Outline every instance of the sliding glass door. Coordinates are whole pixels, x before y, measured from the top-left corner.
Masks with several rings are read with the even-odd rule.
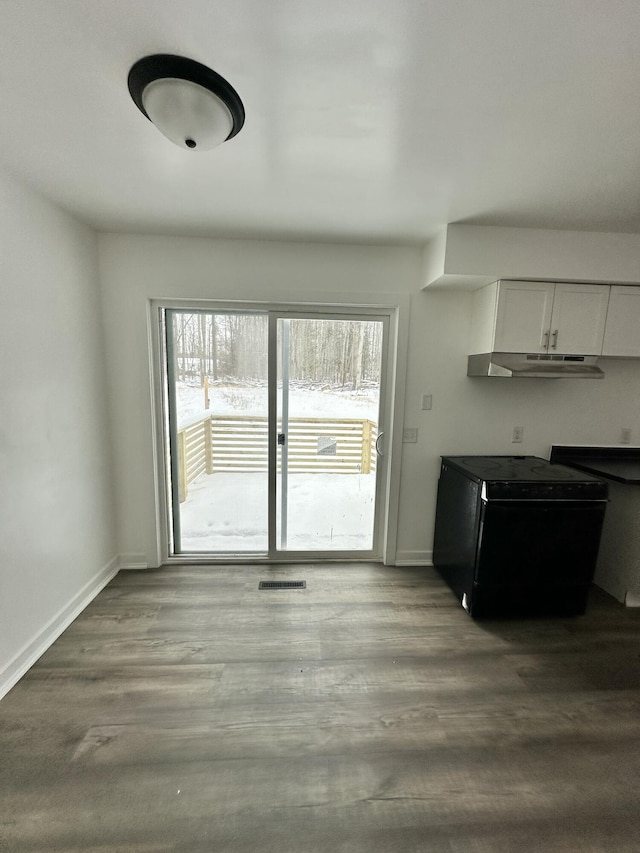
[[[172,310],[165,311],[167,399],[166,432],[170,463],[168,467],[171,511],[171,554],[260,554],[268,551],[268,318],[268,314]]]
[[[278,431],[277,524],[276,547],[278,551],[369,552],[373,551],[376,528],[377,443],[380,419],[381,385],[384,323],[380,320],[322,317],[279,317],[277,321],[278,345]]]
[[[169,517],[169,556],[294,558],[308,556],[377,556],[380,481],[379,446],[382,440],[383,385],[387,320],[385,316],[264,310],[252,312],[165,308],[160,313],[164,336],[164,426]]]

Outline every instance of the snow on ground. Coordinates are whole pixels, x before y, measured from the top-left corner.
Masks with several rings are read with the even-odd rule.
[[[371,550],[374,513],[375,474],[289,474],[287,550]],[[268,547],[268,502],[266,473],[219,473],[211,475],[203,474],[190,485],[186,501],[180,505],[182,551],[242,552],[251,551],[266,552]]]
[[[288,550],[371,550],[375,497],[375,474],[289,474],[288,501]],[[236,553],[252,551],[264,552],[268,549],[267,527],[268,497],[266,473],[218,473],[210,475],[203,474],[189,486],[187,500],[180,505],[181,545],[183,552],[202,551]],[[267,385],[216,383],[209,388],[210,408],[205,408],[203,388],[178,381],[176,388],[179,428],[213,414],[233,414],[267,416]],[[366,418],[378,423],[378,388],[365,388],[358,392],[346,389],[300,387],[292,384],[290,388],[290,417]]]
[[[210,408],[205,408],[204,389],[197,385],[177,382],[176,393],[179,428],[203,419],[211,414],[268,416],[267,385],[212,384],[209,389]],[[291,385],[289,395],[289,417],[368,418],[377,424],[379,388],[364,388],[357,392],[350,389],[296,387]]]

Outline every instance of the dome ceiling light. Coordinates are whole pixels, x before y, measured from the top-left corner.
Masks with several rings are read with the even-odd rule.
[[[243,126],[245,116],[243,104],[235,89],[221,76],[206,66],[187,58],[169,54],[158,54],[145,57],[136,62],[129,71],[128,84],[130,94],[137,107],[158,129],[163,135],[182,148],[193,150],[208,150],[235,136]]]

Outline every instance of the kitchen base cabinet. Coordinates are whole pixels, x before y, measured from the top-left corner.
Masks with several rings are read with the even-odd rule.
[[[637,521],[640,516],[640,486],[623,484],[609,481],[609,503],[606,511],[594,581],[601,588],[621,602],[640,606],[640,528]]]
[[[567,465],[602,478],[609,484],[609,498],[603,526],[594,580],[597,585],[621,602],[629,605],[640,606],[640,528],[637,521],[640,516],[640,447],[605,447],[565,446],[552,446],[551,459],[553,463]]]

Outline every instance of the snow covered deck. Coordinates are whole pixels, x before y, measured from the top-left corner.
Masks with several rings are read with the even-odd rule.
[[[210,475],[203,474],[190,486],[187,500],[180,506],[182,552],[245,553],[249,551],[266,553],[268,546],[268,502],[266,473],[219,473]],[[338,474],[289,474],[288,527],[287,549],[292,550],[371,550],[376,474]]]

